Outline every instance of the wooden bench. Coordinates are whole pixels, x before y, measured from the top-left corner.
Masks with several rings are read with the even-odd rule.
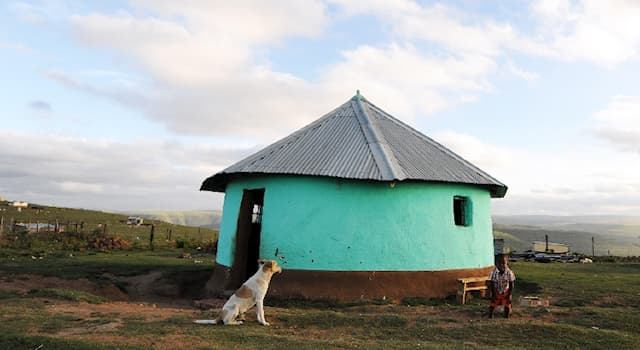
[[[461,304],[465,304],[467,292],[474,291],[480,291],[481,296],[484,297],[488,288],[487,283],[488,277],[468,277],[466,278],[461,278],[457,279],[458,285],[458,289],[457,294],[459,298]]]

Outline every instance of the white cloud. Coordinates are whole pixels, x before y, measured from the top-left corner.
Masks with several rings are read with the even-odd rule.
[[[539,76],[537,73],[531,72],[523,69],[517,66],[512,62],[508,61],[506,65],[508,72],[519,78],[520,78],[529,82],[533,82],[537,80],[538,80]]]
[[[79,182],[64,181],[57,183],[54,182],[61,191],[67,193],[93,194],[98,194],[103,193],[103,186],[98,184],[81,183]]]
[[[100,14],[73,16],[71,21],[79,40],[90,45],[113,49],[149,75],[149,84],[132,89],[98,86],[93,81],[74,72],[55,71],[48,76],[70,86],[107,97],[143,111],[147,117],[165,124],[171,130],[185,134],[237,135],[262,140],[272,140],[306,124],[346,100],[358,89],[400,118],[411,120],[418,115],[430,114],[458,104],[476,100],[478,94],[490,91],[489,77],[498,68],[495,59],[484,54],[483,50],[437,55],[429,54],[408,42],[370,46],[364,45],[343,51],[343,60],[323,68],[323,76],[316,81],[308,81],[287,73],[274,71],[255,54],[265,47],[275,47],[287,37],[320,35],[329,22],[324,4],[314,1],[302,7],[296,0],[291,7],[282,2],[268,5],[245,3],[239,7],[197,2],[186,5],[172,2],[141,1],[135,4],[146,16],[141,16],[132,11],[112,15]],[[455,14],[440,7],[430,12],[410,1],[401,6],[428,13],[431,18],[443,17],[439,23],[445,26],[451,24],[446,16]],[[487,27],[476,29],[476,37],[482,37]],[[381,2],[373,5],[385,8],[391,3]],[[439,28],[438,33],[448,32],[450,28]],[[457,37],[446,41],[453,44],[458,42]]]
[[[444,58],[425,55],[414,47],[392,44],[383,48],[364,46],[343,53],[345,60],[327,69],[322,85],[328,90],[338,90],[343,86],[362,87],[364,95],[393,114],[406,120],[411,119],[417,115],[431,114],[451,106],[463,97],[469,99],[472,94],[485,92],[491,89],[487,78],[495,69],[494,62],[481,56],[449,57]]]
[[[606,1],[594,0],[570,1],[539,0],[535,2],[532,7],[534,13],[540,21],[539,32],[540,39],[546,42],[555,57],[570,60],[585,60],[607,66],[613,66],[628,60],[637,58],[640,48],[640,3],[634,0],[610,0]]]
[[[327,20],[323,3],[316,1],[283,1],[266,3],[259,1],[212,2],[192,1],[181,2],[167,1],[137,1],[137,5],[145,15],[137,15],[125,11],[114,15],[96,14],[71,16],[71,22],[79,39],[88,44],[115,49],[134,58],[141,68],[147,71],[155,78],[165,83],[186,86],[209,85],[213,82],[224,84],[240,75],[256,63],[255,50],[262,45],[275,45],[288,37],[312,37],[320,34]],[[146,15],[149,11],[157,16]]]
[[[640,154],[640,96],[617,96],[612,99],[606,109],[600,111],[594,114],[593,119],[597,122],[593,129],[595,134],[620,150]]]
[[[514,161],[515,155],[513,151],[510,151],[505,148],[490,144],[479,139],[473,136],[453,131],[444,131],[433,134],[434,139],[441,143],[467,160],[483,169],[489,169],[506,167]]]
[[[560,149],[551,154],[540,151],[503,147],[483,141],[473,136],[449,131],[434,133],[434,138],[461,156],[507,185],[509,189],[505,198],[493,200],[494,214],[542,214],[565,215],[614,214],[636,215],[640,207],[640,165],[636,155],[616,153],[596,148],[586,147],[580,150]]]
[[[222,195],[199,191],[199,187],[204,179],[232,163],[253,152],[254,148],[216,148],[206,145],[185,145],[179,142],[141,141],[122,143],[97,139],[77,139],[58,135],[21,133],[0,130],[0,193],[6,198],[45,204],[101,209],[220,209]]]
[[[640,3],[634,0],[613,0],[609,1],[593,0],[538,0],[531,4],[531,16],[535,23],[532,32],[524,32],[518,28],[519,23],[500,22],[449,6],[438,4],[424,6],[412,1],[368,1],[334,0],[347,15],[374,15],[389,28],[399,39],[411,41],[424,41],[441,45],[453,53],[482,55],[498,59],[511,51],[529,55],[565,60],[584,60],[610,67],[638,57],[640,46]]]

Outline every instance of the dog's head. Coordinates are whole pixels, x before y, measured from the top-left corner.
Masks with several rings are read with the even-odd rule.
[[[267,260],[259,259],[258,262],[259,264],[261,269],[266,273],[281,273],[282,269],[275,260]]]

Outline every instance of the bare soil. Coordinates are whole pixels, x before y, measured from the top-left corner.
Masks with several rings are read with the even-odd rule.
[[[45,289],[49,288],[68,289],[82,291],[106,298],[107,300],[120,301],[129,300],[128,295],[112,283],[97,283],[84,279],[68,280],[50,276],[46,276],[22,274],[10,277],[0,276],[0,290],[13,290],[25,293],[34,289]]]

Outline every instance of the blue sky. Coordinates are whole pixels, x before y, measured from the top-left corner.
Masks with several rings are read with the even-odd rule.
[[[349,99],[357,89],[378,106],[454,150],[510,187],[506,198],[492,201],[495,214],[607,214],[636,215],[640,210],[640,26],[640,4],[634,1],[421,1],[220,1],[130,1],[90,2],[50,1],[3,1],[0,10],[0,195],[8,199],[64,206],[111,210],[174,209],[221,209],[223,195],[197,191],[202,180],[247,155],[305,125]]]

